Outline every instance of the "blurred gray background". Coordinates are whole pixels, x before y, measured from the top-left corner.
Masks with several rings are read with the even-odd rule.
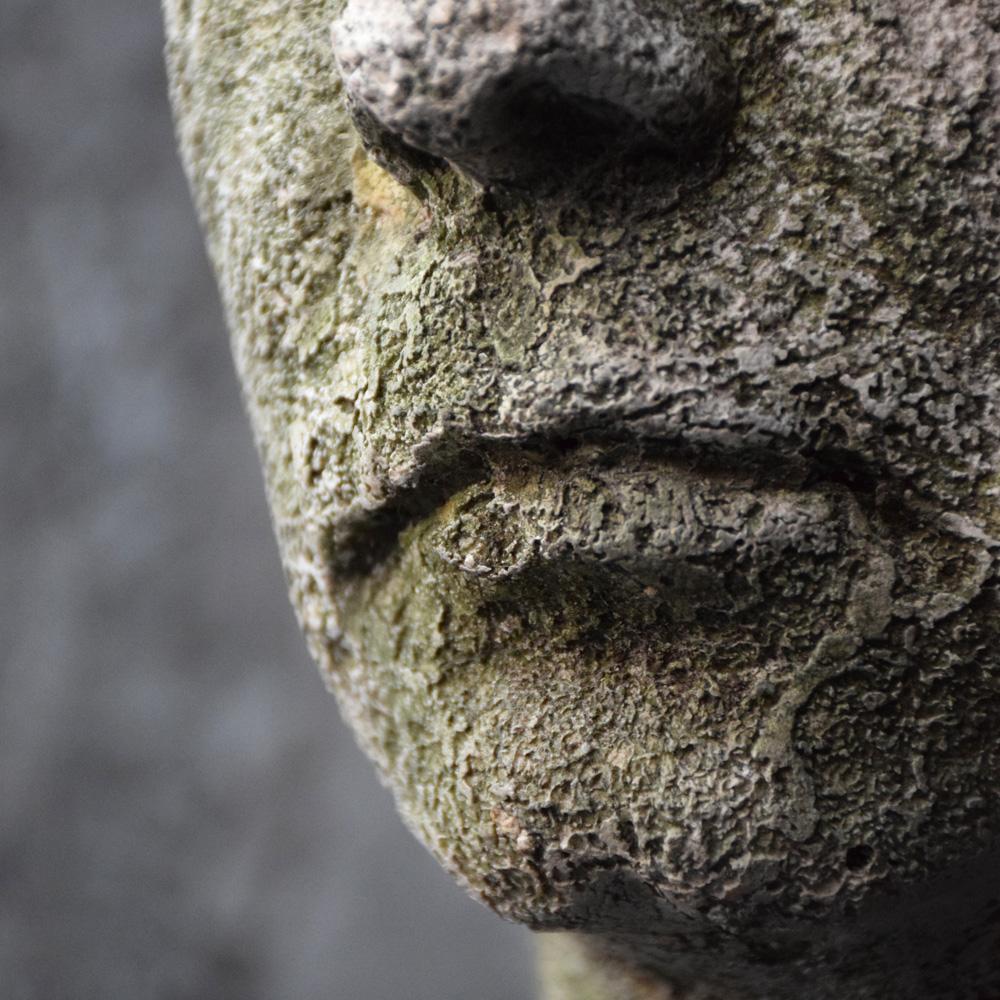
[[[156,0],[0,0],[0,531],[0,997],[9,1000],[196,998],[255,1000],[522,1000],[531,994],[532,962],[529,938],[465,897],[404,829],[309,663],[287,603],[258,471],[228,355],[221,313],[174,149],[161,58],[162,37]]]

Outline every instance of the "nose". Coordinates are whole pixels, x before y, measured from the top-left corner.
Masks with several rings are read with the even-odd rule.
[[[546,167],[568,166],[558,161],[650,144],[680,153],[700,147],[726,124],[736,89],[725,53],[693,14],[691,0],[352,0],[333,26],[334,54],[354,110],[375,120],[394,140],[447,161],[484,184],[525,181]]]

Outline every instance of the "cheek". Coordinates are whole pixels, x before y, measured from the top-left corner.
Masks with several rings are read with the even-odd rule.
[[[302,348],[313,307],[338,287],[340,261],[352,237],[350,157],[357,141],[344,106],[328,42],[329,4],[317,4],[270,8],[251,0],[235,0],[231,3],[202,5],[168,4],[168,54],[173,102],[184,160],[196,195],[233,332],[237,359],[253,394],[258,380],[287,376]]]

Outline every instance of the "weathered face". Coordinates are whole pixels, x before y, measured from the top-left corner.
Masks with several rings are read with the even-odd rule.
[[[735,106],[713,98],[656,144],[609,125],[601,100],[573,101],[565,72],[524,115],[500,106],[463,164],[461,136],[409,131],[423,155],[401,148],[399,120],[364,128],[376,147],[365,153],[347,109],[330,39],[341,1],[166,0],[179,129],[230,316],[236,358],[262,455],[292,597],[321,667],[412,826],[441,860],[499,911],[532,924],[645,935],[690,953],[735,930],[753,961],[832,950],[851,935],[798,933],[812,918],[881,920],[884,889],[918,885],[913,905],[935,897],[928,880],[987,849],[1000,830],[1000,602],[1000,300],[1000,3],[977,0],[689,0],[682,16],[719,71],[739,80]],[[441,37],[466,31],[473,5],[428,3]],[[349,67],[363,83],[372,47]],[[668,0],[632,7],[655,19]],[[972,885],[995,877],[973,866]]]

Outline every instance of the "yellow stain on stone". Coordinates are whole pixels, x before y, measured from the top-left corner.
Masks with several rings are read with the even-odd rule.
[[[351,163],[353,178],[353,194],[355,202],[358,206],[369,211],[379,220],[397,225],[419,221],[423,211],[420,201],[413,194],[370,158],[359,144],[352,156]]]

